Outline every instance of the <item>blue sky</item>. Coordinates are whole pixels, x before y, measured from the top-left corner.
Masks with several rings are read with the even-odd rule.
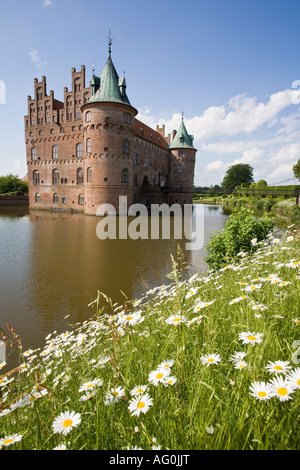
[[[0,123],[1,135],[0,158],[0,175],[11,172],[22,177],[26,174],[24,131],[24,116],[27,112],[27,95],[33,95],[33,79],[47,76],[47,91],[54,90],[56,99],[63,99],[63,88],[71,85],[71,68],[80,69],[81,64],[85,64],[88,83],[94,61],[99,75],[107,59],[107,38],[110,29],[113,37],[112,58],[120,77],[125,70],[128,95],[132,105],[139,110],[138,118],[154,127],[165,122],[168,133],[179,126],[183,110],[187,129],[195,138],[195,145],[198,149],[195,176],[195,185],[219,184],[229,166],[236,163],[250,163],[254,168],[255,181],[264,178],[270,184],[293,178],[292,166],[300,157],[300,100],[293,84],[300,76],[299,46],[300,42],[300,0],[170,0],[128,1],[114,0],[12,0],[1,2],[0,19]]]

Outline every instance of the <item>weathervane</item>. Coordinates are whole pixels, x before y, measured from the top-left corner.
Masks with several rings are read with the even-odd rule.
[[[109,54],[111,54],[111,47],[113,39],[111,36],[111,30],[109,30],[108,42],[109,50]]]

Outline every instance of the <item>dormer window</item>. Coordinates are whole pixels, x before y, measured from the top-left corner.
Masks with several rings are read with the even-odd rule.
[[[184,138],[182,135],[180,138],[180,142],[183,143],[184,143]]]

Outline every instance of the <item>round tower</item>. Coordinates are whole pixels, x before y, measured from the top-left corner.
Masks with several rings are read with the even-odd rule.
[[[169,179],[170,196],[169,203],[171,204],[175,203],[184,204],[192,204],[193,196],[194,169],[195,165],[195,158],[197,150],[193,145],[194,136],[188,134],[183,119],[177,132],[173,130],[173,138],[172,142],[169,146],[170,152]]]
[[[111,58],[111,51],[109,47],[109,56],[100,77],[94,75],[91,82],[92,96],[81,108],[84,125],[85,169],[85,214],[95,214],[99,205],[104,203],[113,205],[118,212],[119,196],[127,196],[128,208],[133,202],[133,157],[134,135],[134,122],[137,111],[130,103],[126,93],[126,84],[125,77],[119,78]]]

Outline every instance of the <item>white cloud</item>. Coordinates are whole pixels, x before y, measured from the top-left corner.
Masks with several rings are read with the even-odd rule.
[[[51,5],[52,5],[52,0],[44,0],[43,5],[43,7],[47,7]]]
[[[35,48],[31,48],[28,54],[31,58],[31,62],[33,63],[39,68],[44,65],[46,65],[46,63],[45,61],[41,61],[40,56],[39,58],[38,52]]]
[[[224,167],[224,162],[221,160],[217,160],[210,163],[205,166],[205,170],[208,172],[213,172],[217,170],[223,169]]]

